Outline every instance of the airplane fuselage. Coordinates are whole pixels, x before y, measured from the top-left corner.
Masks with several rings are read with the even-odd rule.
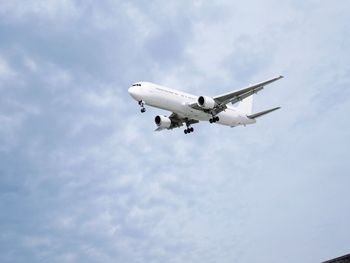
[[[147,105],[169,111],[173,112],[185,118],[201,121],[209,121],[213,116],[209,113],[189,107],[189,105],[197,102],[198,96],[152,83],[148,82],[137,82],[139,83],[129,88],[128,92],[136,101],[141,102]],[[233,127],[240,125],[245,125],[255,123],[255,119],[248,118],[246,114],[233,107],[228,106],[225,110],[217,114],[220,120],[216,123]]]

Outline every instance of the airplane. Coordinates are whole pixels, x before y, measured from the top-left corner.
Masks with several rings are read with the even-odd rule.
[[[145,105],[147,105],[172,112],[169,116],[157,115],[154,120],[157,127],[155,131],[159,131],[167,129],[169,130],[186,125],[185,134],[189,134],[195,130],[190,125],[203,121],[208,121],[211,123],[216,123],[232,127],[251,124],[255,123],[258,118],[281,108],[279,107],[273,108],[252,114],[253,95],[262,90],[265,86],[284,77],[279,76],[235,91],[212,97],[208,96],[197,96],[184,92],[149,82],[138,82],[129,87],[128,92],[132,98],[136,100],[140,106],[143,114],[146,110]],[[228,105],[239,102],[238,106]]]

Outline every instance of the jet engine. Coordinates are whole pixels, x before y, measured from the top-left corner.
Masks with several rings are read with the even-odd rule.
[[[213,98],[205,96],[199,96],[197,102],[198,106],[199,106],[205,109],[213,109],[215,107],[216,103]]]
[[[155,117],[155,122],[158,127],[165,128],[169,128],[171,126],[171,122],[170,118],[167,117],[162,115],[159,115]]]

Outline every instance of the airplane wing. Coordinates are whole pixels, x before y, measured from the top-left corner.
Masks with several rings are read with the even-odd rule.
[[[189,105],[191,107],[198,110],[209,111],[213,113],[213,114],[217,114],[222,111],[226,109],[228,103],[232,103],[232,104],[242,100],[258,92],[264,88],[264,86],[265,86],[282,78],[283,78],[283,76],[279,76],[274,78],[246,87],[239,90],[227,93],[217,96],[213,97],[213,98],[216,103],[214,109],[208,110],[202,108],[198,106],[196,102]]]
[[[261,90],[267,85],[280,79],[284,77],[282,76],[278,76],[278,77],[261,82],[236,91],[224,94],[214,97],[214,99],[217,103],[222,104],[234,103],[239,101]]]
[[[200,122],[197,120],[193,119],[189,119],[185,117],[179,116],[178,114],[174,113],[172,113],[169,117],[171,121],[171,125],[169,128],[165,128],[159,127],[154,131],[160,131],[166,129],[172,129],[177,128],[183,126],[184,122],[187,126],[188,125],[194,124]]]

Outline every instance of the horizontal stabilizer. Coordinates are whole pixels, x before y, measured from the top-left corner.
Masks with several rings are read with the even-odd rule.
[[[156,132],[161,131],[167,128],[159,127],[153,131],[158,131]]]
[[[280,109],[280,107],[275,107],[277,108],[273,108],[268,110],[263,111],[250,115],[247,116],[248,118],[253,119],[260,117],[276,110]]]

